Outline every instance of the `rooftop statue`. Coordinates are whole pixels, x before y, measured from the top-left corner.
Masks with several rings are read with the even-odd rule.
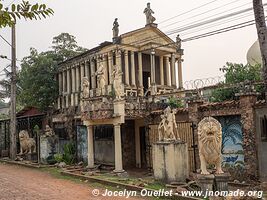
[[[179,35],[179,33],[176,38],[176,42],[177,48],[179,51],[181,48],[181,43],[182,41]]]
[[[150,7],[150,3],[147,3],[147,7],[145,8],[144,12],[146,16],[146,25],[151,24],[157,19],[151,15],[155,13],[154,12]]]
[[[118,18],[115,18],[114,22],[113,23],[113,30],[112,28],[113,32],[113,38],[114,38],[118,37],[119,33],[119,27]]]

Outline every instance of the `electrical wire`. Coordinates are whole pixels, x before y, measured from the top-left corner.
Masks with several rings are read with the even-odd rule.
[[[0,38],[2,38],[8,45],[12,47],[12,45],[1,35],[0,34]]]

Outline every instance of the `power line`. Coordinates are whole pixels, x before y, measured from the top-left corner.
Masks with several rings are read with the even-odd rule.
[[[8,45],[12,47],[12,45],[1,35],[0,34],[0,38],[2,38]]]
[[[191,12],[205,6],[215,2],[219,0],[214,0],[212,1],[199,6],[187,11],[173,17],[167,19],[158,23],[159,24],[161,24],[167,21],[171,20],[175,18]]]
[[[213,9],[211,9],[202,13],[188,17],[188,18],[175,22],[172,23],[168,25],[162,27],[160,28],[165,28],[178,23],[181,22],[183,22],[189,19],[196,18],[194,17],[200,16],[202,15],[218,9],[229,5],[235,3],[239,1],[242,1],[240,0],[235,0],[235,1],[225,4],[221,6],[219,6]],[[251,4],[251,2],[244,4],[229,10],[226,10],[228,11],[238,8],[243,7],[245,5]],[[219,13],[218,12],[215,16],[219,14],[222,14],[220,13]],[[224,13],[225,11],[223,12],[221,12]],[[212,17],[211,15],[210,17]]]

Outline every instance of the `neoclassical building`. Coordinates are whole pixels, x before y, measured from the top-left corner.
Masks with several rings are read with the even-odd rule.
[[[77,145],[79,146],[80,137],[84,137],[88,140],[85,153],[83,147],[77,150],[81,152],[81,157],[87,157],[89,167],[93,167],[94,163],[105,163],[115,165],[115,171],[120,172],[125,168],[134,166],[139,167],[145,167],[146,163],[145,154],[142,150],[145,144],[145,120],[149,113],[148,106],[160,95],[180,90],[183,88],[182,70],[182,60],[183,51],[181,48],[181,41],[178,35],[175,42],[157,28],[157,24],[154,23],[155,19],[152,15],[153,12],[149,5],[144,11],[146,18],[146,23],[144,27],[119,35],[119,26],[117,18],[114,22],[112,42],[106,41],[82,54],[59,64],[57,77],[59,88],[59,92],[57,106],[58,111],[53,117],[53,122],[55,130],[61,133],[63,129],[70,113],[73,115],[73,126],[76,131]],[[87,132],[85,136],[81,136],[81,129]]]

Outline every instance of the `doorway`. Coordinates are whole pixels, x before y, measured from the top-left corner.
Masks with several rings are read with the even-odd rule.
[[[140,142],[141,158],[141,168],[147,168],[147,163],[146,154],[147,156],[146,147],[146,134],[145,127],[141,127],[139,128],[140,136]]]

